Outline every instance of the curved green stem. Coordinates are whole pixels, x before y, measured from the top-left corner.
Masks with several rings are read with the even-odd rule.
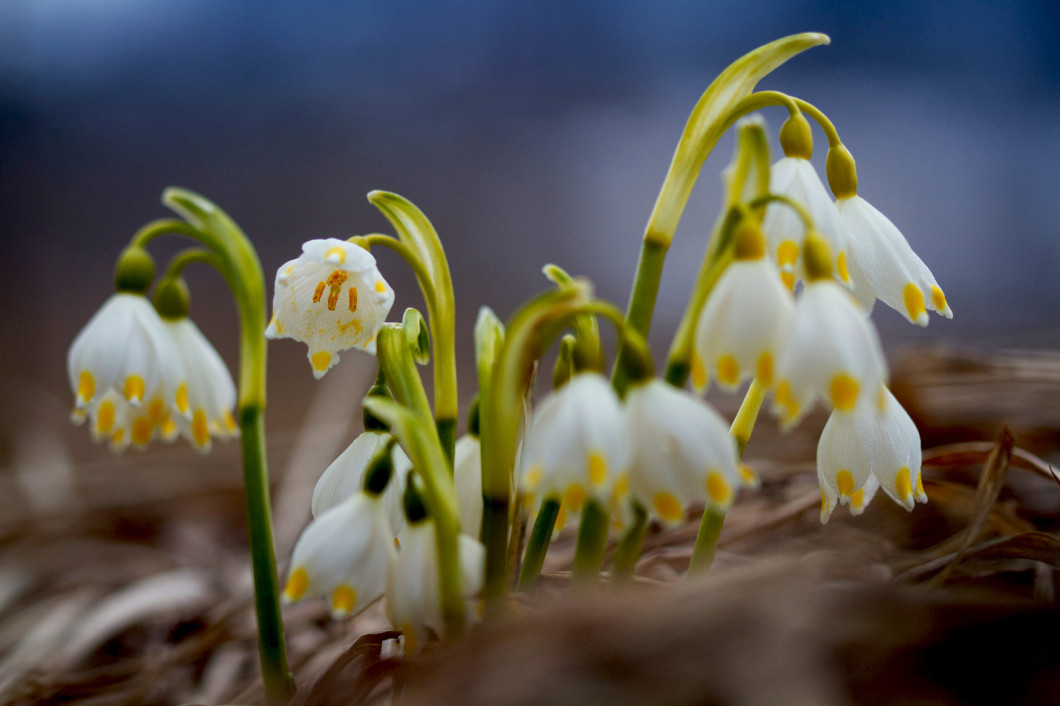
[[[776,91],[758,91],[747,96],[739,102],[733,111],[729,119],[729,127],[741,117],[755,111],[766,107],[777,106],[785,107],[790,114],[800,111],[814,119],[825,133],[830,146],[834,147],[842,144],[835,126],[823,112],[812,104],[804,100]]]
[[[288,670],[283,627],[279,604],[279,591],[272,531],[264,427],[266,356],[264,332],[266,323],[264,278],[258,257],[249,241],[236,224],[216,205],[195,193],[170,187],[163,194],[163,202],[187,220],[164,219],[148,223],[133,236],[132,244],[143,247],[159,235],[172,234],[185,236],[205,246],[211,256],[201,256],[219,270],[234,295],[240,320],[240,363],[239,406],[248,530],[252,563],[260,658],[268,704],[284,704],[294,692],[293,680]]]
[[[811,230],[814,226],[814,221],[808,210],[801,204],[797,201],[786,196],[777,194],[765,194],[751,201],[747,206],[753,210],[757,210],[762,208],[770,203],[780,203],[792,209],[797,215],[806,231]]]
[[[524,556],[517,585],[517,590],[524,591],[530,589],[540,574],[554,530],[560,507],[560,498],[556,495],[552,495],[543,500],[534,523]]]
[[[212,251],[199,247],[194,247],[181,250],[173,256],[167,266],[163,279],[171,279],[181,276],[186,265],[196,262],[201,262],[211,265],[219,272],[224,273],[224,266],[222,260]]]

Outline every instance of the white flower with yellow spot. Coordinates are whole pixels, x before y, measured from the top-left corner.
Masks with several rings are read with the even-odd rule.
[[[316,378],[320,379],[338,360],[338,353],[349,348],[359,348],[374,354],[376,336],[394,302],[394,293],[379,273],[374,257],[365,249],[339,239],[322,239],[305,242],[301,256],[281,266],[276,275],[272,318],[266,332],[267,338],[291,338],[308,344],[308,356]]]
[[[912,249],[896,226],[862,197],[854,195],[836,200],[837,208],[848,234],[848,246],[853,259],[857,264],[855,280],[864,279],[864,284],[873,298],[877,297],[886,304],[902,314],[911,322],[925,327],[929,320],[927,310],[933,310],[947,318],[952,318],[952,311],[941,288],[928,268]]]
[[[238,435],[239,431],[233,415],[236,399],[236,389],[230,373],[222,358],[190,318],[184,317],[177,319],[165,319],[164,323],[188,371],[186,386],[177,392],[176,408],[179,413],[162,425],[163,430],[169,429],[182,435],[203,452],[210,451],[213,437],[225,439]]]
[[[793,310],[792,296],[782,282],[776,266],[765,254],[765,244],[761,231],[755,223],[748,221],[741,225],[735,236],[735,259],[727,268],[707,300],[698,319],[691,370],[692,384],[697,391],[703,392],[712,377],[725,389],[734,390],[745,378],[753,376],[766,388],[772,385],[775,361],[782,333]]]
[[[831,407],[842,412],[853,412],[867,395],[874,395],[877,388],[887,380],[887,368],[877,333],[871,323],[846,289],[831,278],[828,250],[821,239],[807,238],[807,260],[808,280],[796,304],[777,363],[773,410],[780,418],[782,427],[791,428],[808,412],[816,398],[820,397]]]
[[[314,517],[319,517],[360,490],[364,482],[364,475],[370,461],[380,449],[386,446],[393,438],[388,432],[366,431],[358,436],[326,469],[318,480],[312,495],[311,510]],[[404,527],[405,523],[402,501],[407,473],[412,467],[412,463],[400,446],[394,445],[391,452],[392,472],[390,480],[382,496],[382,503],[386,510],[389,525],[396,536]]]
[[[817,458],[822,497],[821,521],[826,522],[837,503],[848,504],[853,514],[860,514],[879,488],[907,510],[911,510],[916,502],[927,502],[927,497],[922,484],[920,435],[913,421],[887,388],[881,384],[874,400],[867,400],[851,414],[833,413],[825,427],[819,440]]]
[[[789,198],[803,206],[812,219],[815,230],[823,237],[835,259],[833,265],[840,280],[847,284],[851,282],[847,261],[848,239],[835,204],[810,161],[801,157],[783,157],[770,168],[770,192]],[[785,282],[792,290],[796,279],[805,279],[805,269],[802,257],[806,228],[797,213],[786,204],[773,202],[768,206],[762,226],[771,253],[784,274]]]
[[[92,432],[97,439],[108,438],[116,451],[130,444],[143,448],[160,432],[186,391],[185,367],[172,339],[152,304],[141,294],[117,293],[110,297],[74,340],[68,355],[68,375],[75,397],[74,421],[79,422],[88,417],[92,419]]]
[[[402,538],[401,548],[391,563],[387,583],[387,615],[393,626],[403,633],[405,653],[414,654],[428,639],[444,636],[444,623],[440,598],[439,571],[434,523],[428,518],[411,519]],[[485,548],[480,542],[465,534],[459,534],[458,547],[461,582],[460,597],[465,600],[466,619],[470,621],[477,617],[474,597],[481,591],[484,577]]]
[[[580,511],[587,499],[592,498],[606,506],[611,503],[613,487],[624,484],[630,460],[630,446],[625,431],[623,410],[619,399],[606,379],[598,373],[584,372],[573,376],[567,384],[552,393],[535,409],[526,431],[521,453],[520,489],[533,499],[531,506],[545,497],[556,493],[561,498],[563,519]]]
[[[478,436],[471,434],[466,434],[456,440],[454,456],[454,481],[461,532],[476,539],[480,536],[483,512],[481,445]]]
[[[283,598],[286,604],[322,594],[329,603],[332,615],[337,618],[354,616],[384,594],[388,567],[394,556],[394,535],[387,519],[387,513],[379,495],[359,491],[317,517],[306,527],[295,546]]]
[[[738,486],[752,483],[753,477],[743,477],[738,467],[736,445],[729,433],[728,426],[716,411],[705,402],[658,379],[631,387],[626,397],[627,433],[633,444],[633,460],[629,482],[631,494],[666,524],[673,526],[682,522],[689,502],[702,501],[723,513],[732,504]]]

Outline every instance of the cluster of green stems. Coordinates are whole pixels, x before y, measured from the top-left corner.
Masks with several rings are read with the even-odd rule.
[[[614,325],[620,342],[612,372],[613,386],[621,397],[632,384],[655,374],[647,344],[665,258],[695,180],[719,138],[743,115],[766,106],[784,106],[792,116],[807,114],[822,126],[831,147],[842,147],[835,129],[821,111],[806,102],[775,91],[753,91],[759,80],[793,55],[829,40],[822,34],[805,34],[784,38],[753,51],[730,66],[707,89],[691,114],[647,225],[625,315],[608,302],[593,299],[589,285],[552,266],[545,271],[557,286],[526,303],[505,326],[487,309],[480,314],[475,333],[484,510],[481,538],[486,548],[484,596],[488,617],[501,611],[512,586],[527,590],[539,576],[560,508],[559,497],[544,497],[523,548],[525,513],[512,483],[520,428],[537,361],[566,330],[554,379],[560,385],[575,371],[604,369],[597,320],[601,316]],[[422,211],[397,194],[375,191],[368,196],[393,226],[398,237],[374,234],[350,239],[363,248],[388,247],[408,263],[420,284],[428,316],[409,308],[400,324],[385,324],[376,338],[380,372],[394,398],[371,397],[364,402],[369,412],[386,423],[408,454],[422,482],[425,503],[436,528],[440,594],[447,637],[458,635],[465,628],[457,544],[459,529],[453,479],[453,460],[459,405],[456,374],[455,307],[449,267],[437,233]],[[160,234],[176,234],[192,239],[200,246],[176,255],[162,283],[177,282],[185,265],[199,260],[215,267],[231,288],[238,309],[241,331],[238,409],[261,663],[268,703],[284,703],[294,691],[286,660],[270,514],[264,431],[266,293],[258,255],[235,223],[217,206],[188,190],[167,189],[162,200],[184,218],[148,223],[135,235],[129,248],[141,249]],[[779,198],[769,195],[769,159],[764,130],[755,123],[740,131],[722,214],[714,228],[688,305],[671,344],[663,379],[682,389],[688,380],[697,315],[732,258],[733,233],[744,218],[761,219],[766,204]],[[572,577],[576,585],[594,584],[603,564],[610,521],[609,510],[591,499],[582,510]],[[610,573],[616,582],[631,578],[648,524],[647,509],[635,505],[632,522],[616,543]],[[712,560],[725,516],[709,509],[704,513],[690,565],[690,574],[708,569]],[[730,429],[741,455],[746,447],[766,391],[754,380]],[[433,366],[433,406],[416,367],[430,358]],[[809,217],[795,204],[787,202],[809,227]]]

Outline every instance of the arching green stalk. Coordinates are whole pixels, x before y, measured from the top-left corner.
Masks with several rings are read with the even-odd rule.
[[[134,235],[131,244],[143,247],[160,235],[175,234],[187,237],[204,246],[213,257],[205,259],[216,266],[235,297],[240,323],[239,420],[241,433],[248,530],[252,564],[260,657],[267,702],[272,705],[285,704],[295,689],[288,669],[279,601],[279,591],[271,523],[264,427],[266,353],[264,333],[266,322],[265,284],[260,262],[250,242],[235,223],[216,205],[199,195],[183,189],[171,188],[164,192],[162,201],[187,220],[165,219],[149,223]]]

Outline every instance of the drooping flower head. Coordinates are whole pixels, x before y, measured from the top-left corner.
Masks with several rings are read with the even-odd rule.
[[[360,348],[374,354],[376,336],[394,301],[393,291],[379,273],[374,257],[364,249],[339,239],[322,239],[305,242],[301,256],[281,266],[276,275],[272,318],[266,332],[267,338],[291,338],[308,344],[308,357],[316,378],[320,379],[338,360],[338,353],[349,348]]]
[[[713,376],[724,389],[733,390],[747,377],[754,376],[765,387],[771,386],[780,338],[793,309],[793,299],[783,284],[776,266],[766,255],[764,238],[757,224],[748,218],[739,228],[735,236],[735,260],[728,266],[709,297],[701,313],[696,327],[695,350],[692,361],[692,382],[697,391],[704,391]]]
[[[520,462],[522,491],[538,501],[554,493],[561,497],[564,514],[578,513],[590,496],[605,505],[610,504],[613,487],[627,473],[630,460],[630,448],[625,429],[623,412],[618,398],[608,381],[599,373],[583,372],[572,377],[568,383],[552,393],[535,410],[525,433]]]
[[[731,505],[737,487],[752,480],[741,476],[737,463],[736,446],[723,419],[705,402],[658,379],[633,386],[626,396],[627,428],[633,447],[633,461],[629,479],[630,493],[667,525],[680,524],[690,501],[703,501],[722,513]]]
[[[837,503],[849,504],[852,514],[859,514],[879,488],[908,511],[918,502],[927,502],[921,477],[921,459],[920,436],[914,423],[886,386],[880,385],[875,400],[865,400],[852,414],[833,413],[821,434],[817,451],[818,473],[822,495],[821,521],[826,522]]]
[[[780,416],[782,427],[791,428],[808,412],[816,398],[820,397],[831,407],[842,412],[853,412],[866,396],[872,396],[887,377],[887,367],[875,329],[847,290],[832,279],[827,245],[819,238],[812,236],[806,240],[807,283],[795,305],[794,314],[784,336],[784,342],[777,363],[773,410]]]
[[[201,332],[191,319],[185,317],[176,319],[163,319],[164,323],[188,373],[185,398],[178,399],[178,406],[186,405],[186,413],[173,416],[177,431],[203,452],[210,451],[213,437],[225,439],[238,435],[239,430],[232,413],[236,402],[236,389],[230,373],[219,353]]]

